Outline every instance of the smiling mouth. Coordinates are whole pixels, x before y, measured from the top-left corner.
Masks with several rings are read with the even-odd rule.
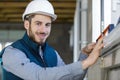
[[[36,34],[41,38],[45,38],[46,36],[46,34],[44,33],[39,33],[41,34]]]

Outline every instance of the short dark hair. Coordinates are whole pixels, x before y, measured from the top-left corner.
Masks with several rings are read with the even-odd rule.
[[[24,19],[24,20],[28,20],[30,23],[33,17],[34,19],[35,14],[29,14],[25,16]]]

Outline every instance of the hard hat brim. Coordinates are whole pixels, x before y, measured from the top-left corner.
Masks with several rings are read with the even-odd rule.
[[[27,15],[34,14],[39,14],[49,16],[53,19],[51,20],[54,21],[57,19],[57,15],[55,13],[54,15],[52,14],[40,11],[38,11],[36,12],[27,14]],[[24,22],[24,17],[27,16],[23,14],[23,20]]]

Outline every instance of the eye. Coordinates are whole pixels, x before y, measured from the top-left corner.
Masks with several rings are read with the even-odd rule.
[[[42,23],[40,22],[36,22],[36,25],[40,26]]]
[[[47,23],[46,26],[47,27],[51,27],[51,23]]]

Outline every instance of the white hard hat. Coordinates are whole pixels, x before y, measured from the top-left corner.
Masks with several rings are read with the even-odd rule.
[[[34,0],[30,2],[27,6],[24,13],[23,12],[22,20],[23,18],[23,22],[26,15],[37,13],[35,14],[41,14],[46,15],[51,17],[53,21],[56,20],[57,16],[54,12],[54,9],[51,3],[47,0]]]

